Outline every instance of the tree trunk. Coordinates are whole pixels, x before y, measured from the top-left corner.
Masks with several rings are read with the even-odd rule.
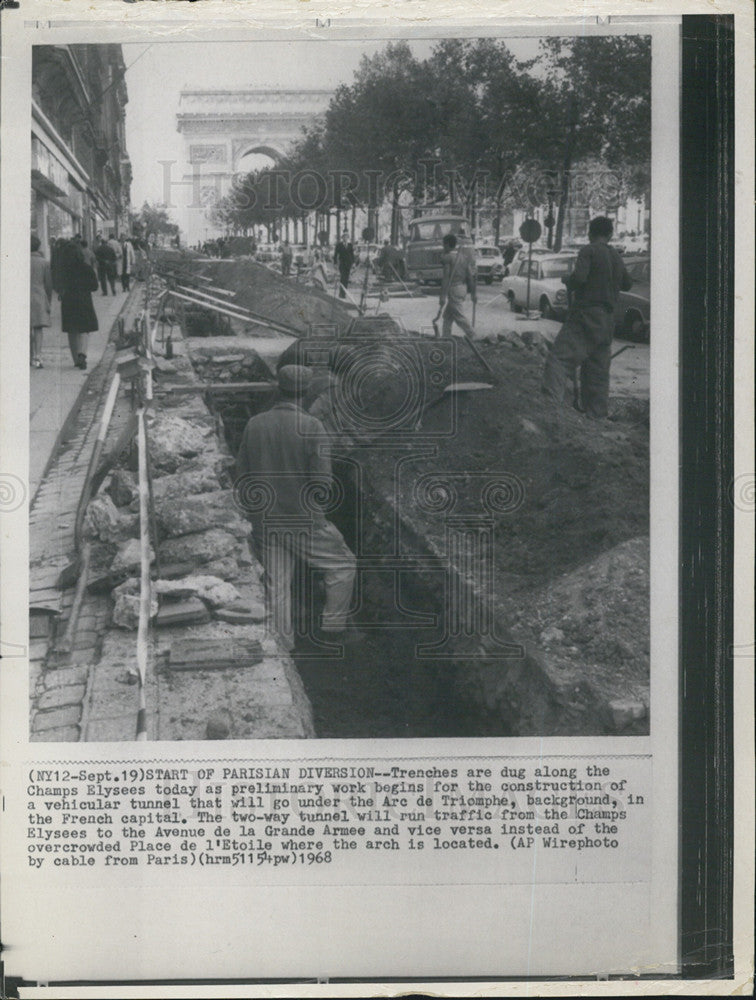
[[[398,241],[399,194],[397,185],[395,185],[392,194],[392,203],[391,226],[390,240],[392,245],[396,245]]]
[[[569,194],[570,175],[576,126],[576,110],[573,99],[571,97],[568,112],[568,131],[562,168],[559,203],[554,240],[554,252],[560,252],[562,244],[564,222]]]

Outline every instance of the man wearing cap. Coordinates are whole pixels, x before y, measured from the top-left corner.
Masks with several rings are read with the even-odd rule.
[[[250,419],[245,428],[237,459],[236,496],[251,520],[256,541],[260,542],[266,569],[268,603],[278,632],[289,650],[294,646],[291,600],[292,577],[296,558],[300,558],[312,568],[323,571],[326,595],[320,631],[324,639],[349,643],[362,637],[347,626],[356,570],[356,561],[338,529],[325,518],[314,499],[328,494],[332,481],[331,458],[327,433],[321,421],[305,411],[301,403],[310,390],[312,374],[309,368],[298,365],[284,365],[278,372],[280,399],[271,409]],[[263,505],[254,502],[267,493]]]
[[[334,255],[334,263],[338,265],[339,269],[340,280],[339,297],[345,299],[351,270],[354,263],[354,249],[352,244],[349,240],[348,230],[344,230],[341,239],[336,245]]]

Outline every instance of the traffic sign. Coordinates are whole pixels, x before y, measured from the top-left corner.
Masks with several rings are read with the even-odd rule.
[[[542,231],[541,226],[536,219],[528,218],[523,222],[519,229],[519,233],[522,240],[527,243],[531,244],[539,239]]]

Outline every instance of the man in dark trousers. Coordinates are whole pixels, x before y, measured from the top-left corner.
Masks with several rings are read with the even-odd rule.
[[[116,294],[115,282],[116,268],[116,253],[110,245],[100,234],[97,238],[98,242],[94,252],[97,262],[97,269],[102,295],[107,296],[109,283],[112,295]]]
[[[580,250],[572,274],[563,280],[573,295],[573,301],[564,323],[553,344],[545,365],[542,384],[543,393],[560,403],[564,401],[565,393],[572,389],[576,368],[580,370],[580,408],[591,418],[602,418],[607,416],[612,339],[615,326],[615,312],[620,290],[627,291],[633,286],[619,253],[608,245],[613,233],[613,224],[607,217],[595,217],[589,225],[589,244]]]
[[[329,492],[332,479],[331,459],[328,435],[320,420],[306,412],[302,404],[311,387],[312,374],[309,368],[299,365],[285,365],[278,370],[280,400],[272,408],[251,418],[245,428],[237,459],[236,497],[252,523],[254,537],[265,564],[268,607],[274,627],[288,650],[294,647],[291,586],[297,557],[312,568],[323,572],[326,594],[321,626],[314,634],[326,641],[351,644],[360,640],[363,635],[347,625],[356,572],[356,560],[339,531],[307,497]],[[255,501],[264,494],[269,498],[263,512]]]
[[[348,230],[344,230],[341,239],[336,245],[334,255],[334,264],[338,264],[340,280],[339,297],[345,299],[351,269],[354,263],[354,249],[352,244],[349,240]]]

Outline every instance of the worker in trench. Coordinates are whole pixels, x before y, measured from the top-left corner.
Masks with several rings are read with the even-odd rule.
[[[543,394],[561,404],[579,369],[580,384],[574,391],[574,404],[590,418],[599,419],[607,417],[610,376],[611,348],[616,319],[615,312],[620,292],[632,288],[632,281],[618,252],[608,244],[613,232],[613,222],[605,217],[596,217],[589,223],[589,244],[580,250],[573,271],[563,282],[572,294],[573,300],[564,323],[555,340],[546,361],[542,384]]]
[[[302,365],[285,365],[278,370],[279,400],[272,408],[251,418],[245,427],[237,459],[236,497],[252,524],[254,543],[262,555],[266,573],[266,595],[271,623],[288,650],[293,649],[295,636],[292,612],[292,582],[297,559],[311,570],[322,571],[325,588],[325,603],[320,622],[309,624],[314,639],[350,645],[362,641],[363,635],[348,622],[356,573],[356,560],[337,527],[324,517],[321,502],[332,490],[332,472],[329,436],[320,420],[306,411],[303,404],[311,388],[312,370]]]

